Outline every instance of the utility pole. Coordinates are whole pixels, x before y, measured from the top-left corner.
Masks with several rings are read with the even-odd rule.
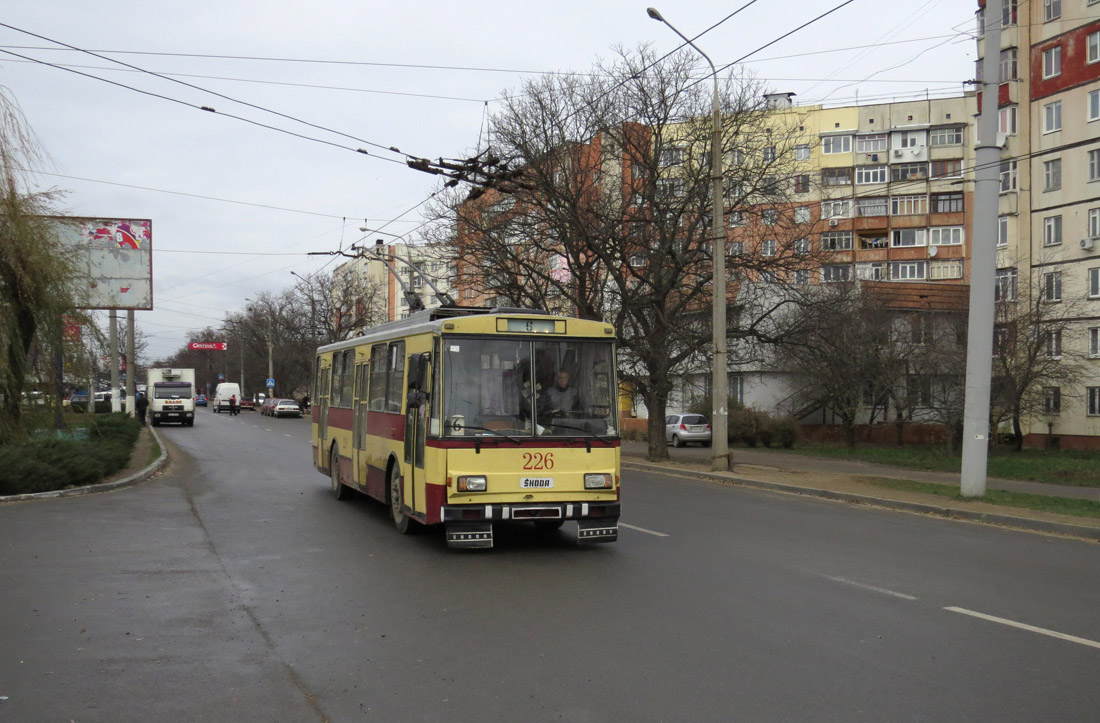
[[[136,417],[136,397],[135,392],[136,388],[135,337],[135,312],[131,308],[127,313],[127,337],[126,356],[127,360],[126,393],[128,404],[127,412],[129,416]]]
[[[1002,0],[990,0],[986,3],[982,61],[982,108],[978,124],[980,140],[976,146],[973,234],[971,248],[970,291],[960,491],[964,497],[983,496],[986,492],[995,304],[994,293],[995,282],[1000,150],[997,144],[998,86]]]
[[[110,371],[111,377],[110,398],[111,412],[121,412],[121,402],[119,394],[120,379],[119,368],[118,329],[118,320],[117,311],[112,309],[109,314]],[[94,404],[94,393],[90,403]]]

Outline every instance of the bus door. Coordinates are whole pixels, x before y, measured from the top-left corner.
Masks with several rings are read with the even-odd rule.
[[[425,482],[425,438],[427,425],[428,403],[428,379],[430,379],[430,353],[426,352],[409,356],[407,363],[406,420],[404,442],[404,460],[410,472],[407,488],[411,491],[408,500],[409,507],[416,511],[416,492]]]
[[[368,363],[364,361],[356,364],[354,371],[353,396],[352,406],[353,412],[352,438],[353,480],[361,489],[366,480],[366,459],[365,446],[367,427],[368,398],[367,397]]]
[[[314,404],[317,408],[317,425],[319,466],[326,469],[329,463],[328,450],[329,443],[328,436],[328,415],[330,395],[331,364],[325,365],[323,358],[319,358],[319,366],[317,376],[317,384],[314,397]]]

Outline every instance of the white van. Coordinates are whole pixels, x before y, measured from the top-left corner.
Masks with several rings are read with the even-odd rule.
[[[213,411],[217,413],[229,410],[231,396],[236,396],[238,403],[241,398],[240,384],[224,382],[217,385],[214,398],[211,404]]]

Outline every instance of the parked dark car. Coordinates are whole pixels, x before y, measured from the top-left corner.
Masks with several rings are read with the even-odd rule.
[[[255,411],[256,406],[255,402],[251,398],[243,397],[238,401],[239,411]]]
[[[261,407],[261,415],[273,416],[273,410],[275,405],[279,400],[273,397],[268,397],[263,400]]]

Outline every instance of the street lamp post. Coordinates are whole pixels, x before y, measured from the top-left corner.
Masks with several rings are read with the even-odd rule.
[[[718,75],[716,68],[709,56],[663,17],[655,8],[651,7],[646,10],[650,17],[666,25],[705,59],[712,69],[713,88],[712,109],[711,171],[712,175],[713,239],[712,325],[713,330],[712,379],[712,470],[729,470],[730,461],[727,434],[728,424],[728,381],[726,365],[727,349],[726,322],[726,291],[723,184],[723,169],[721,143],[721,126]]]

